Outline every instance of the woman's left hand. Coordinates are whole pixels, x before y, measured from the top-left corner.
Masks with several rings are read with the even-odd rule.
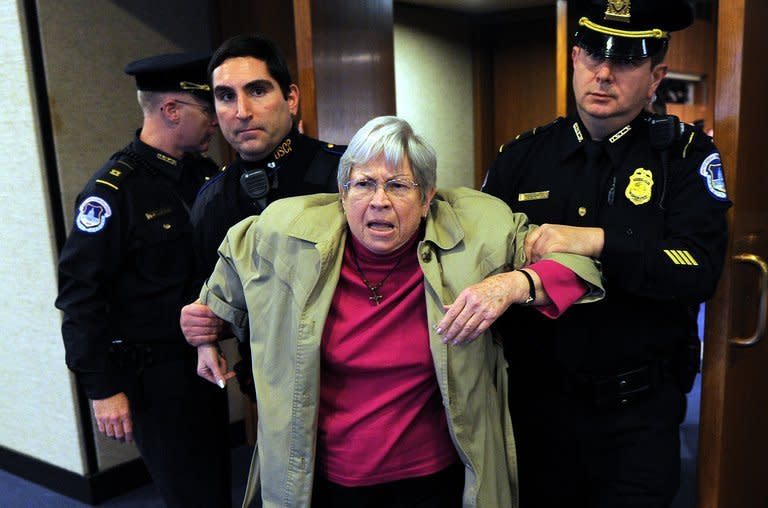
[[[518,285],[511,282],[515,276],[514,272],[506,272],[492,276],[464,289],[450,306],[445,306],[447,312],[435,328],[437,333],[443,336],[443,343],[451,343],[455,345],[474,340],[489,328],[507,309],[520,296],[514,294]]]

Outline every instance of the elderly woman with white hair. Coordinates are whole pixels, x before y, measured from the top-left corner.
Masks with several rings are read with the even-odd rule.
[[[599,273],[591,259],[558,253],[527,267],[524,240],[530,229],[524,215],[514,213],[500,200],[470,189],[436,191],[436,158],[433,150],[405,121],[392,116],[372,119],[354,136],[338,168],[339,193],[284,199],[271,204],[261,216],[249,218],[231,228],[219,250],[220,260],[202,290],[199,302],[183,308],[181,323],[189,343],[199,346],[199,375],[219,384],[233,375],[210,342],[216,335],[218,318],[239,327],[248,322],[259,417],[257,439],[245,501],[246,507],[260,497],[264,507],[500,507],[517,506],[515,443],[508,412],[506,366],[501,348],[487,328],[512,304],[544,305],[543,312],[556,316],[572,303],[596,300],[603,296]]]

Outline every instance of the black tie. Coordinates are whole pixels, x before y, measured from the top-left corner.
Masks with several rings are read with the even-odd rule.
[[[602,181],[601,172],[601,163],[604,150],[602,143],[595,141],[589,140],[584,142],[583,148],[586,159],[584,165],[576,170],[574,182],[574,191],[572,195],[571,208],[568,212],[568,216],[572,218],[573,225],[582,226],[594,226],[597,222],[597,196],[599,188],[598,182]]]

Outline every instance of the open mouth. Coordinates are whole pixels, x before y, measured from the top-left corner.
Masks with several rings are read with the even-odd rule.
[[[371,230],[379,232],[388,232],[394,230],[394,224],[386,221],[370,221],[365,224]]]

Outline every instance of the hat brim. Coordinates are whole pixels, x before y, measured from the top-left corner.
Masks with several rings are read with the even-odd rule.
[[[613,60],[639,60],[653,56],[665,47],[668,39],[651,37],[645,38],[629,38],[599,33],[585,28],[576,33],[576,44],[589,52],[590,54]]]

